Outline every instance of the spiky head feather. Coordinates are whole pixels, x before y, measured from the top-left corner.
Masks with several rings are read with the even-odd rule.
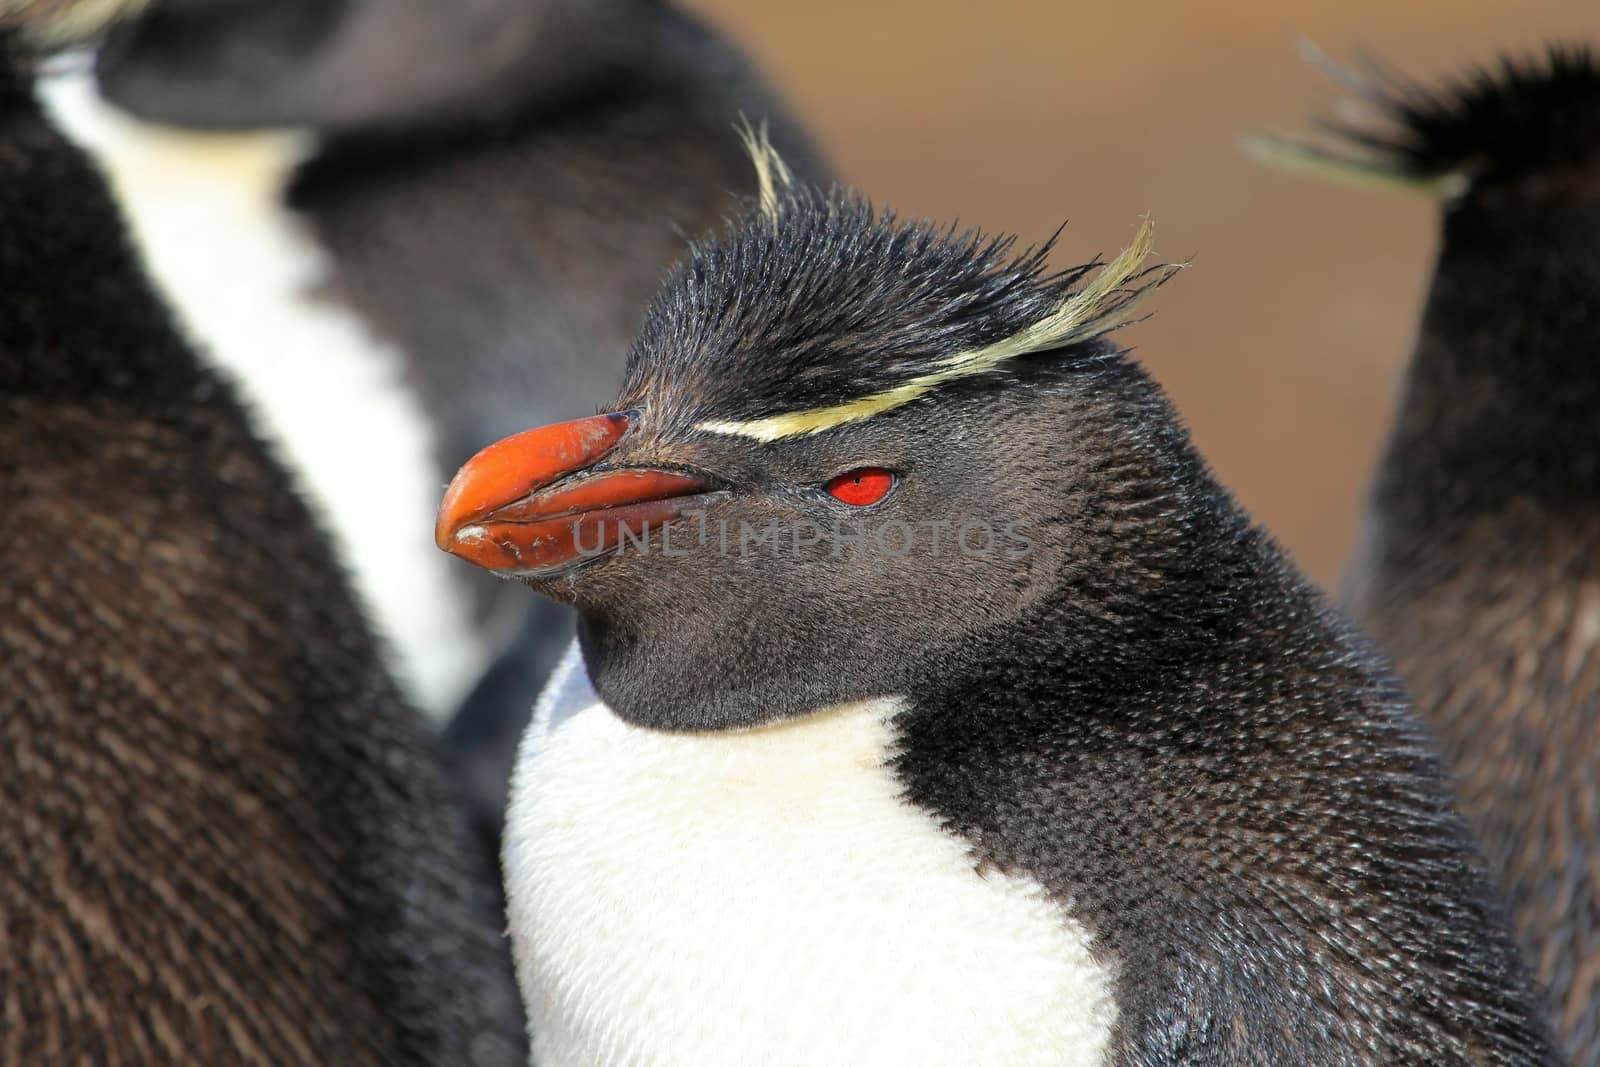
[[[980,380],[1029,357],[1049,353],[1057,360],[1104,358],[1107,348],[1097,340],[1135,319],[1141,301],[1179,268],[1175,265],[1143,266],[1154,242],[1151,223],[1142,221],[1129,248],[1111,260],[1051,273],[1045,265],[1055,239],[1017,253],[1014,240],[901,219],[850,193],[785,185],[727,235],[694,248],[653,305],[631,356],[625,394],[687,429],[771,440],[817,433],[904,406],[960,381]]]

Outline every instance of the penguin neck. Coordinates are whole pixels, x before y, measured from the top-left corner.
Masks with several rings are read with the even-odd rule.
[[[1593,415],[1600,406],[1600,323],[1594,318],[1593,297],[1600,283],[1600,160],[1476,189],[1445,211],[1437,269],[1375,499],[1391,520],[1429,528],[1498,514],[1517,499],[1542,508],[1591,510],[1600,505],[1600,426]]]
[[[994,736],[998,718],[1017,728],[1007,736],[1014,742],[1037,733],[1101,734],[1108,742],[1140,727],[1117,710],[1183,690],[1223,659],[1251,647],[1260,666],[1273,670],[1273,648],[1283,641],[1338,654],[1345,648],[1318,594],[1269,538],[1195,460],[1186,482],[1185,521],[1152,523],[1146,531],[1110,530],[1091,567],[1064,569],[1051,591],[1018,616],[980,636],[963,657],[940,657],[949,667],[930,664],[926,682],[909,691],[915,708],[939,710],[923,722],[939,721],[939,730]],[[1034,720],[1042,708],[1056,708],[1071,704],[1074,722],[1063,723],[1049,710],[1044,721]],[[901,725],[910,732],[918,730],[917,715],[908,715]]]

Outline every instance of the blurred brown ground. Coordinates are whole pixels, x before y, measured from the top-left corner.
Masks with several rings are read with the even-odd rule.
[[[1155,301],[1156,316],[1125,335],[1171,394],[1219,475],[1321,582],[1335,580],[1351,540],[1431,266],[1435,209],[1428,202],[1396,193],[1355,192],[1263,171],[1237,152],[1235,137],[1256,130],[1304,130],[1312,116],[1330,114],[1340,94],[1296,54],[1297,34],[1339,57],[1367,47],[1409,74],[1431,78],[1510,50],[1522,53],[1554,39],[1600,41],[1600,5],[1590,0],[1465,0],[1461,2],[1237,0],[1198,5],[1142,0],[1111,4],[1008,0],[688,0],[747,47],[811,126],[845,181],[898,210],[1041,239],[1068,220],[1057,261],[1063,266],[1123,247],[1139,214],[1149,211],[1157,223],[1157,255],[1194,261]]]

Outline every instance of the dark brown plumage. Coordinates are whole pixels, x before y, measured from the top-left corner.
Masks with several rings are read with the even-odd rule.
[[[1425,183],[1450,176],[1457,192],[1443,206],[1440,254],[1392,435],[1376,476],[1361,547],[1349,571],[1349,594],[1356,615],[1386,647],[1452,762],[1461,799],[1504,886],[1521,943],[1551,997],[1554,1021],[1575,1064],[1600,1065],[1600,65],[1583,49],[1554,49],[1540,61],[1508,61],[1434,92],[1381,76],[1366,95],[1392,121],[1386,129],[1347,131],[1370,164]]]
[[[0,37],[0,544],[0,799],[8,827],[0,837],[0,1061],[9,1064],[160,1064],[519,1065],[525,1062],[520,1011],[499,926],[493,858],[478,850],[422,722],[403,704],[315,523],[251,431],[227,384],[198,364],[140,272],[99,176],[42,118],[9,43]]]

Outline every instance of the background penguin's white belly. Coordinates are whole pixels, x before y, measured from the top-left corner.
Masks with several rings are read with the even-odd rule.
[[[288,174],[307,150],[306,138],[289,133],[193,134],[146,125],[119,114],[100,101],[86,71],[46,79],[40,88],[54,119],[96,159],[109,178],[149,269],[205,357],[237,379],[251,408],[256,430],[273,443],[324,522],[380,633],[399,654],[391,666],[414,700],[436,719],[453,710],[488,658],[463,591],[433,543],[431,519],[443,489],[432,453],[433,431],[404,375],[400,354],[374,339],[364,322],[346,307],[313,294],[329,270],[320,248],[280,201]]]
[[[1115,1016],[1110,974],[1090,957],[1086,934],[1030,881],[977,872],[964,844],[941,831],[925,813],[902,802],[885,761],[892,701],[852,705],[803,722],[738,734],[665,734],[628,726],[599,704],[551,714],[547,700],[523,744],[509,815],[505,856],[511,927],[538,1065],[542,1067],[825,1065],[1100,1065]]]

